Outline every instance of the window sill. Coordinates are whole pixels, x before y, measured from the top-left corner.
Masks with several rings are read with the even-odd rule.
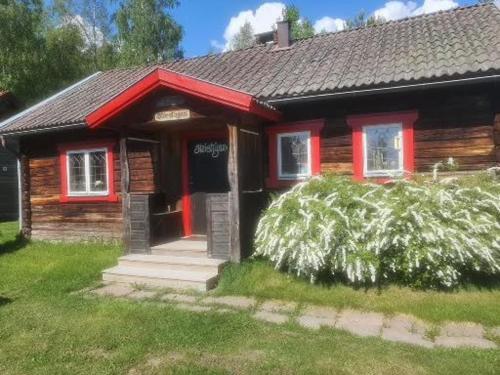
[[[277,178],[279,179],[273,178],[268,178],[265,180],[265,184],[267,188],[274,189],[281,189],[288,188],[298,183],[303,182],[312,177],[313,176],[310,176],[306,177],[289,179]]]
[[[62,203],[88,203],[111,202],[118,202],[118,197],[115,193],[110,195],[99,195],[77,196],[61,196],[60,201]]]

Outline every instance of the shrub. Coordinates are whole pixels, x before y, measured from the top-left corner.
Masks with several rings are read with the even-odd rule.
[[[314,281],[320,274],[327,273],[338,279],[345,279],[352,284],[371,284],[386,281],[399,281],[408,285],[424,287],[455,287],[469,272],[493,275],[500,273],[500,184],[488,177],[480,177],[480,184],[472,185],[470,179],[446,184],[440,183],[397,181],[389,185],[359,184],[346,178],[327,176],[313,178],[297,185],[289,191],[275,198],[261,218],[257,228],[255,244],[256,248],[255,255],[267,257],[279,268],[283,268],[300,276],[305,276]]]

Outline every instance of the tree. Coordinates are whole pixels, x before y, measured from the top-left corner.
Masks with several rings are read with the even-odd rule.
[[[179,5],[177,0],[124,0],[116,14],[117,37],[120,53],[120,64],[124,66],[138,65],[140,64],[161,62],[165,60],[182,56],[182,52],[179,47],[183,32],[181,26],[177,24],[168,11]]]
[[[350,30],[358,28],[380,24],[387,21],[382,17],[368,16],[364,10],[361,10],[358,14],[351,19],[345,21],[346,30]]]
[[[54,4],[52,8],[58,25],[76,25],[82,36],[84,41],[84,49],[91,55],[92,70],[95,71],[108,67],[106,61],[101,61],[100,58],[104,54],[99,50],[104,48],[107,54],[111,52],[113,45],[110,39],[111,29],[111,20],[107,8],[109,0],[54,0]]]
[[[43,9],[43,4],[41,0],[0,0],[0,89],[5,89],[11,91],[21,100],[31,100],[40,94],[40,83],[36,78],[36,73],[40,66],[40,62],[43,58],[44,52],[43,48],[44,42],[43,36],[45,15]]]
[[[245,22],[245,24],[241,27],[239,31],[232,39],[230,43],[230,49],[235,50],[243,49],[250,47],[255,44],[255,40],[254,31],[252,26],[249,22]]]
[[[314,35],[314,28],[311,23],[307,18],[302,18],[300,14],[300,10],[294,5],[288,5],[283,11],[283,20],[289,21],[291,28],[291,39],[296,40],[310,37]]]

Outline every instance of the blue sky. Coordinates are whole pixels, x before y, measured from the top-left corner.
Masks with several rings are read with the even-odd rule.
[[[227,37],[232,35],[239,25],[249,19],[254,25],[254,29],[266,29],[279,12],[280,4],[287,4],[292,3],[298,6],[304,16],[314,23],[321,19],[323,21],[316,25],[328,31],[334,31],[339,28],[340,21],[351,17],[362,9],[371,14],[375,12],[389,18],[395,19],[416,14],[426,13],[459,5],[469,5],[477,2],[473,0],[429,0],[399,1],[361,0],[337,1],[331,0],[315,1],[311,0],[275,1],[235,0],[181,0],[181,6],[173,11],[173,16],[184,28],[184,36],[182,44],[186,57],[206,54],[210,50],[220,50],[227,46]],[[230,26],[231,18],[234,19]]]

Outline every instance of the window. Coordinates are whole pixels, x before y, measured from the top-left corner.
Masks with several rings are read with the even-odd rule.
[[[363,127],[363,144],[364,166],[364,175],[368,177],[373,176],[386,176],[394,174],[400,174],[403,170],[403,163],[402,124],[392,124],[390,125],[385,125],[369,126]]]
[[[69,195],[79,196],[80,195],[103,195],[107,194],[108,184],[107,157],[106,149],[97,149],[93,150],[71,151],[67,153],[67,165],[69,184]]]
[[[266,181],[267,188],[282,188],[290,186],[293,183],[314,175],[318,175],[321,171],[320,158],[320,132],[324,125],[324,120],[313,120],[307,121],[276,125],[266,129],[266,133],[268,137],[269,153],[269,175]]]
[[[353,173],[355,178],[360,180],[369,177],[388,177],[414,171],[414,124],[419,116],[417,111],[348,116],[346,121],[352,128],[353,158]]]
[[[303,131],[305,132],[286,133],[278,134],[277,138],[278,158],[278,163],[279,179],[302,179],[311,175],[310,139],[310,131]]]
[[[91,144],[76,144],[60,146],[61,180],[61,201],[65,202],[72,201],[83,201],[87,200],[94,201],[99,200],[116,201],[116,196],[114,192],[113,153],[113,144],[109,142],[102,142]]]

